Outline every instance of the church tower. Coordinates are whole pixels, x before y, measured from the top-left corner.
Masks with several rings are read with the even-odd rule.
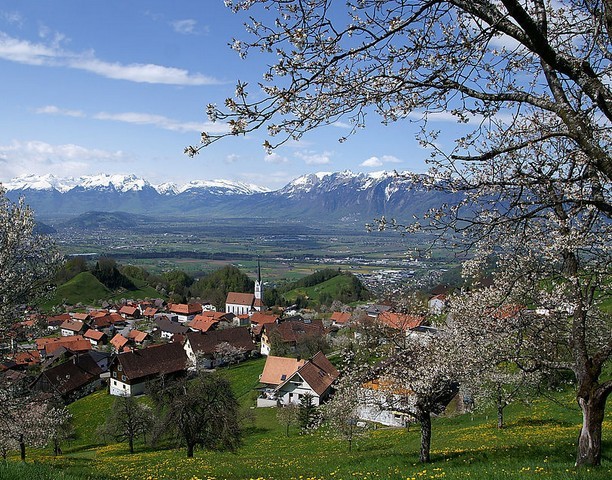
[[[263,283],[261,277],[261,271],[259,258],[258,257],[257,268],[257,280],[255,281],[254,292],[256,306],[259,303],[261,306],[263,303]]]

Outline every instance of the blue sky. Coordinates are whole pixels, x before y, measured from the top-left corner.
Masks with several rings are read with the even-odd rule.
[[[247,19],[244,14],[233,14],[220,0],[130,1],[100,0],[41,0],[37,1],[5,0],[0,4],[0,95],[2,106],[0,110],[0,181],[7,181],[18,175],[52,173],[58,176],[76,176],[103,173],[133,173],[154,183],[222,179],[252,183],[274,189],[305,173],[348,170],[359,172],[390,170],[425,171],[426,153],[413,138],[417,127],[408,121],[385,127],[372,117],[366,129],[342,144],[337,139],[347,133],[341,126],[323,128],[309,134],[300,142],[281,147],[269,157],[262,147],[264,133],[225,139],[209,147],[192,160],[183,154],[183,147],[199,142],[199,131],[207,129],[205,110],[207,103],[220,103],[233,94],[236,81],[258,82],[266,68],[266,59],[253,54],[243,60],[227,46],[233,38],[249,38],[242,25]]]

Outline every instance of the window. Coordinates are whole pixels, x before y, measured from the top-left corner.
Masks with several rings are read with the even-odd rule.
[[[117,372],[114,371],[112,375],[113,375],[113,378],[117,378]]]
[[[122,371],[122,366],[120,363],[118,366],[118,371]]]
[[[123,375],[121,376],[121,380],[125,382],[126,381],[126,377],[127,376]]]

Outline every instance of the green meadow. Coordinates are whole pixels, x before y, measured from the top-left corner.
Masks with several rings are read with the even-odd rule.
[[[63,445],[63,455],[54,457],[50,449],[29,450],[27,464],[20,464],[15,454],[6,466],[0,466],[0,479],[88,479],[195,480],[248,479],[271,480],[402,479],[520,479],[537,478],[560,479],[612,479],[612,415],[608,412],[604,426],[604,453],[602,467],[576,470],[573,466],[577,437],[581,418],[570,391],[535,398],[530,404],[516,404],[507,408],[507,428],[497,431],[493,412],[445,416],[435,419],[433,427],[432,463],[424,465],[417,462],[420,438],[418,424],[406,429],[379,428],[358,439],[350,452],[346,442],[335,438],[324,431],[302,436],[293,426],[285,435],[285,427],[277,422],[275,409],[253,409],[255,393],[252,389],[257,383],[265,359],[259,359],[222,371],[231,381],[243,407],[244,440],[242,445],[235,453],[197,450],[194,457],[188,460],[184,449],[171,444],[160,445],[155,449],[141,441],[136,444],[136,454],[130,455],[126,444],[104,444],[95,436],[95,430],[112,406],[113,399],[103,390],[69,405],[75,421],[76,437]]]

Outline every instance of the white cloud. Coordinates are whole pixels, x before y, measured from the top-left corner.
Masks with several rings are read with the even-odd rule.
[[[196,29],[197,21],[193,19],[185,19],[181,20],[177,20],[170,22],[171,25],[176,32],[182,34],[197,34]]]
[[[374,156],[367,159],[359,165],[363,167],[375,168],[379,167],[387,163],[393,163],[395,164],[402,163],[402,161],[396,157],[391,155],[384,155],[380,157]]]
[[[271,152],[264,157],[264,161],[267,163],[275,163],[273,164],[287,163],[288,159],[285,157],[281,156],[275,152]]]
[[[225,158],[225,163],[232,164],[230,163],[234,163],[239,160],[240,156],[236,154],[228,154]]]
[[[55,145],[40,141],[20,141],[14,140],[9,144],[0,146],[0,178],[9,178],[34,172],[41,175],[51,173],[57,176],[73,176],[87,173],[94,164],[97,168],[101,163],[115,163],[120,164],[126,160],[124,153],[120,151],[110,151],[98,149],[90,149],[79,145],[69,144]]]
[[[318,153],[311,151],[306,151],[304,152],[296,152],[295,156],[301,159],[308,165],[325,165],[331,163],[331,153],[329,152]]]
[[[16,25],[20,27],[23,26],[23,19],[22,15],[18,12],[11,12],[4,11],[0,12],[0,18],[6,22],[10,24]]]
[[[113,121],[141,125],[151,125],[163,129],[182,133],[206,131],[213,134],[222,133],[226,133],[230,130],[227,125],[222,123],[202,122],[183,122],[160,115],[154,114],[135,112],[123,112],[117,113],[99,112],[91,115],[91,118],[98,120]],[[65,109],[51,105],[36,109],[36,113],[77,117],[87,117],[86,114],[78,110]]]
[[[67,116],[81,118],[86,116],[82,111],[78,110],[60,109],[59,107],[51,105],[39,108],[34,111],[39,114],[45,114]]]
[[[378,158],[378,157],[374,156],[369,158],[360,164],[360,166],[374,168],[379,167],[383,165],[382,161]]]
[[[67,67],[90,72],[108,78],[143,83],[178,85],[206,85],[219,84],[219,81],[211,77],[197,73],[193,74],[183,69],[152,64],[143,64],[139,63],[123,64],[103,61],[95,57],[94,52],[75,53],[61,49],[60,44],[64,37],[57,33],[50,44],[36,43],[11,37],[4,32],[0,32],[0,58],[11,61],[32,65],[44,66]]]

